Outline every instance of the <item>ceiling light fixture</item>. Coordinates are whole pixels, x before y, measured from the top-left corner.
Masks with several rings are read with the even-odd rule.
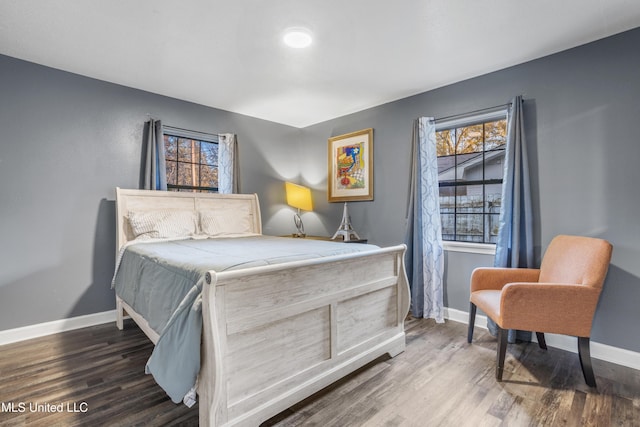
[[[285,33],[283,37],[283,41],[287,46],[298,49],[307,47],[311,45],[312,41],[312,37],[311,33],[308,29],[304,28],[289,28]]]

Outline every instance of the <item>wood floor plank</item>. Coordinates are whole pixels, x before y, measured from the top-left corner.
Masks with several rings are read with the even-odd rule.
[[[620,398],[618,399],[613,399],[611,411],[612,415],[611,426],[640,426],[640,414],[634,414],[633,402],[625,398]]]
[[[551,348],[542,351],[535,343],[508,345],[503,383],[495,380],[496,340],[485,331],[477,329],[472,344],[466,343],[466,326],[451,322],[437,324],[431,320],[409,318],[406,323],[407,350],[394,358],[382,357],[263,423],[263,427],[330,426],[402,427],[447,426],[621,426],[640,427],[640,371],[601,361],[593,360],[599,389],[589,388],[583,381],[577,354]],[[0,402],[5,405],[0,412],[0,425],[5,426],[194,426],[198,424],[198,404],[192,408],[174,404],[144,371],[144,366],[154,347],[132,322],[127,322],[125,330],[121,331],[111,324],[76,330],[0,347]],[[19,410],[10,412],[9,404],[86,404],[86,412],[62,412]]]

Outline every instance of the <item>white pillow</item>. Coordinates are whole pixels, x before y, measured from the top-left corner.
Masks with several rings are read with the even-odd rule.
[[[249,209],[225,208],[208,211],[199,211],[200,223],[200,232],[210,237],[251,235],[255,234],[253,230],[252,218],[249,214]]]
[[[153,211],[129,211],[128,215],[129,223],[136,239],[155,238],[167,238],[190,237],[197,233],[197,215],[195,211],[185,210],[157,210]]]

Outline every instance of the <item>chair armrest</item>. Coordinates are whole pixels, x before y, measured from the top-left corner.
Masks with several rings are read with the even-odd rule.
[[[536,283],[510,283],[502,289],[500,308],[501,325],[505,328],[525,330],[585,337],[589,337],[593,318],[598,301],[600,289],[578,284]]]
[[[481,267],[475,269],[471,276],[471,292],[482,290],[500,290],[507,284],[513,282],[537,282],[539,277],[540,270],[528,268],[511,268],[489,267]]]

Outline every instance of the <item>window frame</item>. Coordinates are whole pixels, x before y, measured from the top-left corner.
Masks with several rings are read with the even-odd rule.
[[[499,120],[505,120],[507,124],[507,131],[508,133],[509,110],[507,106],[502,106],[490,110],[486,110],[480,113],[474,113],[436,120],[435,132],[482,124]],[[454,240],[443,240],[443,246],[445,250],[457,252],[463,252],[481,254],[494,255],[496,244],[489,242],[473,242]],[[455,187],[465,185],[472,185],[503,184],[503,178],[486,180],[484,177],[485,158],[483,149],[483,179],[465,182],[458,185],[449,183],[443,185],[439,180],[438,187]],[[483,189],[483,206],[486,202],[486,196]],[[483,224],[487,215],[483,207]],[[506,151],[506,142],[505,144],[505,153]]]
[[[218,163],[215,167],[219,174],[219,139],[218,135],[178,128],[163,126],[163,142],[166,137],[174,137],[180,139],[194,140],[203,143],[215,144],[218,148]],[[200,192],[219,193],[219,186],[213,187],[199,185],[197,186],[178,184],[170,184],[167,178],[167,190],[178,192]],[[200,174],[202,165],[209,165],[201,162],[200,157],[197,163],[179,161],[178,148],[176,145],[176,159],[167,159],[167,154],[165,149],[165,165],[170,162],[190,164],[196,164],[198,167],[198,173]],[[168,167],[167,172],[168,175]]]

